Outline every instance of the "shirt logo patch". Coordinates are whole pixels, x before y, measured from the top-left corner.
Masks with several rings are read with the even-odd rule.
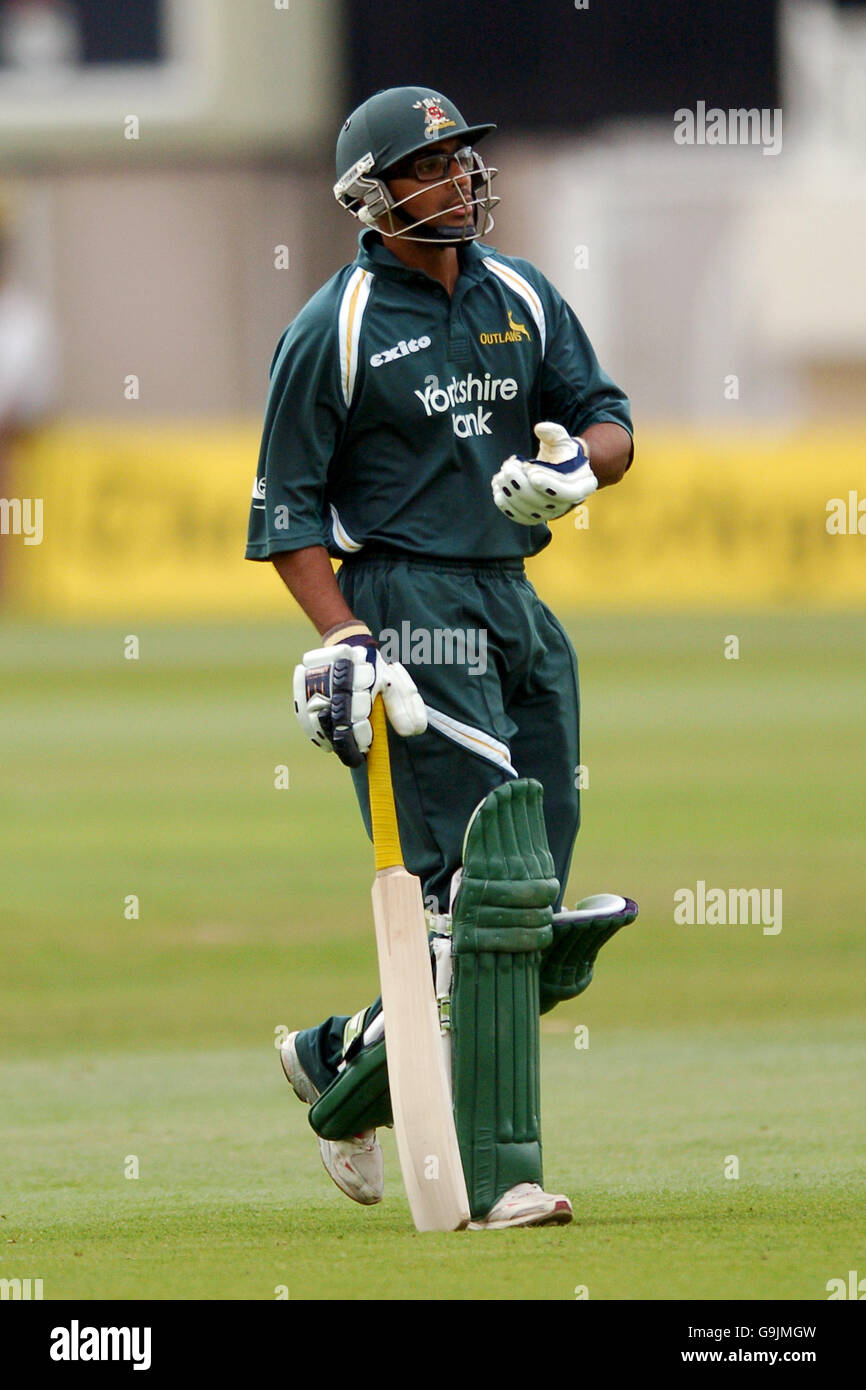
[[[370,358],[370,362],[373,367],[378,367],[387,363],[418,352],[430,347],[432,340],[427,334],[416,339],[402,340],[393,347],[373,354]]]
[[[508,328],[505,332],[479,332],[479,341],[484,345],[512,343],[525,339],[531,342],[531,336],[525,324],[514,321],[511,310],[507,310]]]
[[[438,138],[441,130],[456,125],[455,121],[449,118],[446,112],[436,99],[425,98],[413,104],[413,109],[423,110],[425,119],[425,128],[424,135],[425,139],[432,140]]]

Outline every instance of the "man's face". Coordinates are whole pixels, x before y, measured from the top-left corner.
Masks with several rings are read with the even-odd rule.
[[[433,172],[427,163],[433,155],[451,155],[465,147],[459,139],[451,138],[437,142],[428,149],[420,150],[399,165],[396,174],[387,177],[387,184],[395,202],[401,203],[399,214],[408,221],[414,223],[427,219],[425,225],[431,227],[449,227],[460,231],[471,230],[474,223],[474,208],[469,205],[472,195],[472,177],[470,173],[462,172],[458,163],[452,158],[445,172],[433,173],[432,181],[426,181],[424,176]]]

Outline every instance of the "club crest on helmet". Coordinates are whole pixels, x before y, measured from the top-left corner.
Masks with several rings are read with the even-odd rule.
[[[432,98],[425,98],[412,104],[414,109],[423,110],[425,117],[424,139],[430,140],[438,138],[442,130],[448,127],[454,127],[456,122],[450,118],[439,102]]]

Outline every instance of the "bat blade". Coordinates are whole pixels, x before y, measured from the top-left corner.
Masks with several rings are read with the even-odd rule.
[[[386,1036],[386,1053],[395,1132],[403,1178],[415,1227],[420,1231],[447,1231],[461,1229],[469,1222],[469,1206],[453,1115],[450,1087],[443,1058],[420,881],[400,865],[378,871],[372,889],[373,906]]]

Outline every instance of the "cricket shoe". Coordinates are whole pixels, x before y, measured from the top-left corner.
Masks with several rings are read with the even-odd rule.
[[[369,1130],[339,1141],[330,1141],[316,1136],[324,1168],[338,1187],[349,1197],[360,1204],[371,1205],[381,1201],[384,1193],[384,1163],[382,1151],[374,1130]],[[295,1093],[301,1101],[309,1105],[318,1098],[320,1093],[301,1065],[295,1046],[297,1031],[290,1034],[281,1045],[280,1054],[283,1070]]]
[[[562,1225],[567,1224],[573,1220],[573,1210],[569,1199],[564,1195],[546,1193],[538,1184],[525,1182],[512,1187],[495,1203],[486,1217],[469,1223],[469,1230],[498,1229],[527,1226]]]

